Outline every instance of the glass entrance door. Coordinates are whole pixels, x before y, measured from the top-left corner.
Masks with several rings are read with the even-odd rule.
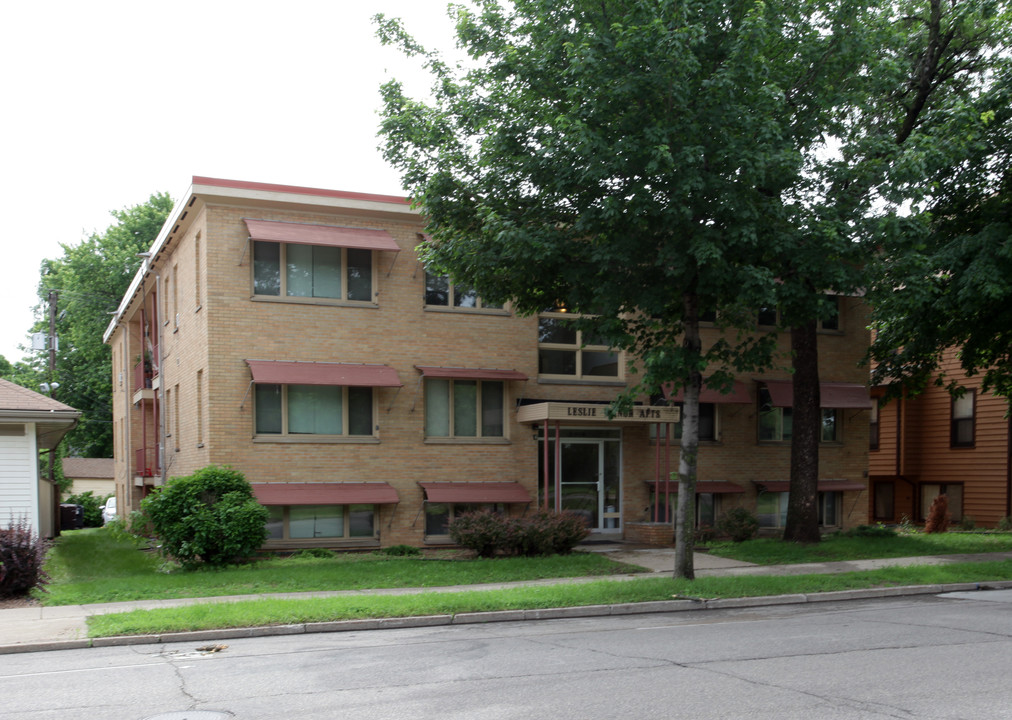
[[[555,491],[559,487],[561,509],[582,516],[591,530],[619,530],[621,526],[621,445],[618,430],[571,430],[560,432],[560,449],[558,458],[559,482],[556,481],[555,437],[549,437],[549,506],[555,508]],[[539,467],[539,500],[544,496],[544,467]],[[543,465],[543,444],[539,452],[539,465]]]

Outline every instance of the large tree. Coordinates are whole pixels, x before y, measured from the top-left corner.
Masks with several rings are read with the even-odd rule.
[[[817,0],[789,3],[707,0],[695,3],[655,0],[496,3],[485,0],[473,12],[457,8],[458,43],[471,56],[468,68],[453,68],[414,42],[395,21],[380,20],[381,37],[424,61],[436,78],[430,103],[409,99],[396,81],[383,86],[385,151],[429,221],[425,259],[494,300],[510,300],[520,313],[533,313],[560,302],[587,315],[579,322],[641,361],[642,391],[670,382],[685,388],[677,532],[676,574],[692,577],[689,533],[692,527],[699,388],[705,371],[714,385],[726,384],[733,371],[770,365],[770,338],[734,332],[753,327],[755,308],[780,302],[794,338],[814,341],[815,323],[829,312],[825,291],[853,292],[864,283],[857,232],[863,230],[894,154],[885,133],[861,132],[867,109],[885,108],[908,44],[899,8],[887,3]],[[792,496],[805,498],[801,539],[819,539],[815,510],[819,425],[817,353],[801,353],[792,463],[808,462],[803,472],[792,472]],[[727,339],[707,348],[700,343],[699,316],[716,310]]]
[[[141,262],[137,255],[150,247],[172,207],[172,200],[167,194],[157,193],[143,204],[110,212],[116,221],[101,233],[94,233],[77,244],[62,244],[63,256],[42,261],[38,292],[40,303],[35,310],[38,320],[32,330],[49,334],[51,312],[55,311],[59,343],[53,380],[60,385],[53,393],[54,397],[82,412],[81,420],[62,445],[68,454],[90,457],[111,457],[113,453],[111,363],[110,349],[102,340],[111,312],[115,311]],[[40,382],[50,382],[48,353],[36,353],[25,362],[16,364],[15,380],[37,389]]]

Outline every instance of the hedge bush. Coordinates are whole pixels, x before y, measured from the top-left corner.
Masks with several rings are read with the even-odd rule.
[[[143,500],[141,506],[144,513],[150,520],[154,535],[160,541],[163,553],[175,558],[185,567],[201,564],[224,565],[243,561],[256,552],[267,537],[266,524],[269,512],[253,498],[252,488],[241,473],[229,467],[208,466],[189,476],[174,478]]]
[[[755,515],[744,508],[738,507],[723,513],[718,520],[717,525],[719,531],[735,542],[742,542],[752,539],[758,534],[759,522]]]
[[[529,517],[515,518],[486,511],[461,514],[449,524],[450,537],[456,543],[475,552],[480,557],[493,557],[500,554],[508,555],[539,556],[570,553],[576,545],[588,535],[589,531],[581,517],[568,512],[558,513],[539,511]]]
[[[80,505],[83,510],[83,526],[87,528],[94,527],[102,527],[104,522],[102,515],[103,504],[111,496],[96,497],[92,491],[86,491],[81,493],[69,496],[63,502],[67,504]]]
[[[6,528],[0,527],[0,599],[26,595],[34,588],[43,589],[50,579],[44,568],[45,560],[48,544],[36,534],[24,518],[17,520],[11,520]]]

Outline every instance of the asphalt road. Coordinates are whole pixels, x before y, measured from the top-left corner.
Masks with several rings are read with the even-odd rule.
[[[441,720],[541,719],[762,718],[818,720],[844,718],[1012,719],[1012,590],[699,612],[240,639],[218,644],[141,645],[0,656],[0,716],[15,719],[216,720],[223,718],[310,720],[327,718]]]

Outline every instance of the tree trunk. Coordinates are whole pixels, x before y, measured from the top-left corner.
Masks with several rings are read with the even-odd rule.
[[[682,434],[680,448],[678,475],[679,489],[677,503],[675,534],[675,557],[674,578],[694,579],[693,555],[695,520],[695,495],[699,430],[699,396],[703,377],[699,370],[693,369],[684,388],[682,415]],[[685,333],[683,339],[683,345],[689,356],[698,355],[701,348],[698,315],[698,299],[694,292],[688,292],[683,296]]]
[[[817,322],[813,320],[791,328],[791,342],[794,370],[793,385],[790,491],[784,535],[784,541],[812,543],[819,542],[821,538],[818,525],[818,503],[819,445],[821,437],[822,417],[820,402],[817,338]]]

